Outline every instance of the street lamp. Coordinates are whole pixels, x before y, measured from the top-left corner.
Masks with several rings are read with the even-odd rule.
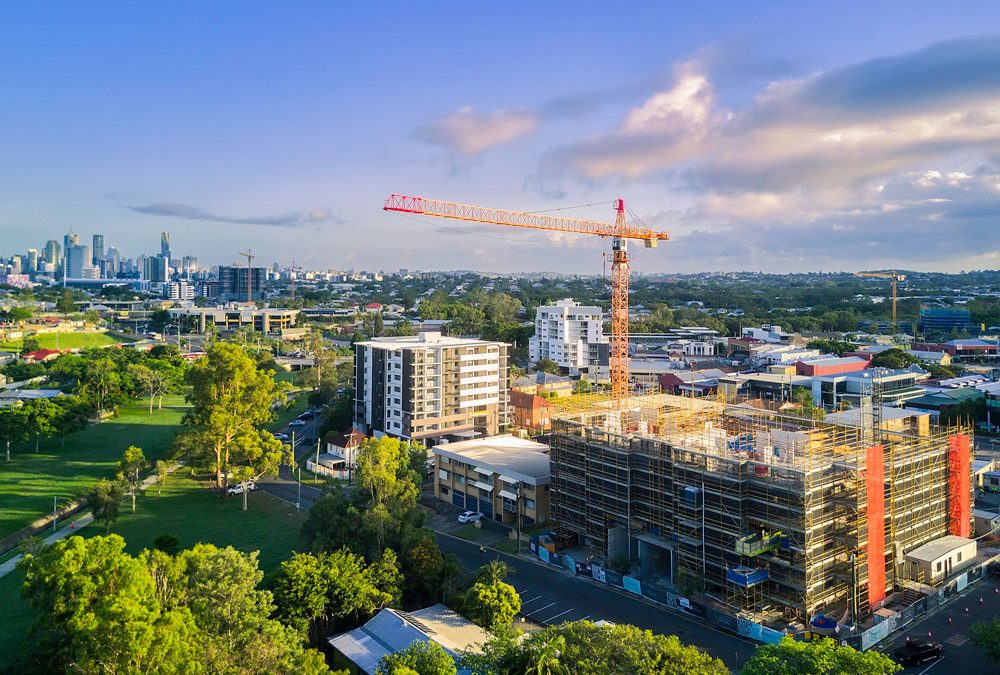
[[[516,483],[516,527],[517,531],[516,546],[516,553],[520,555],[521,533],[521,482]]]
[[[296,505],[297,513],[300,509],[301,505],[301,466],[298,466],[297,493],[297,500]]]

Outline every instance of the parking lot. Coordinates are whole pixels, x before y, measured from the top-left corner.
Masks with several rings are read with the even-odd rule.
[[[538,588],[517,582],[516,577],[510,580],[517,591],[521,599],[523,615],[532,621],[544,626],[570,621],[587,620],[597,622],[605,618],[590,610],[572,606],[559,599],[554,595],[537,592]]]

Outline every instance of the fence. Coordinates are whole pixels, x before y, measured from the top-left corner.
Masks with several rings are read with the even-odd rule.
[[[533,537],[528,547],[544,562],[605,584],[634,594],[665,608],[686,615],[709,621],[719,628],[744,637],[765,643],[778,643],[785,634],[750,621],[726,614],[659,587],[642,584],[641,580],[592,563],[582,563],[574,559],[571,555],[554,553],[538,544],[537,538]]]
[[[898,611],[894,615],[885,617],[859,635],[848,638],[843,641],[860,649],[866,650],[878,644],[891,634],[928,613],[934,611],[941,605],[984,578],[989,572],[995,570],[1000,562],[1000,556],[996,556],[971,568],[942,587],[935,593],[924,597]]]

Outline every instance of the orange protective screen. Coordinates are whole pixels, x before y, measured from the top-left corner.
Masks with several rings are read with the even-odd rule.
[[[874,609],[877,603],[884,599],[886,594],[885,555],[884,498],[884,465],[882,444],[868,447],[866,455],[866,479],[868,534],[867,550],[868,566],[868,598],[870,607]]]
[[[957,434],[949,437],[948,486],[948,500],[949,534],[969,538],[971,529],[970,522],[971,503],[970,448],[969,435]]]

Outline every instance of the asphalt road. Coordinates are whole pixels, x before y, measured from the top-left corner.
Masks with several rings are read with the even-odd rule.
[[[995,577],[990,577],[971,588],[950,604],[933,614],[911,624],[899,633],[893,641],[880,650],[890,655],[897,648],[903,645],[907,636],[914,638],[931,639],[942,644],[945,649],[943,658],[936,662],[908,667],[902,672],[913,675],[920,673],[957,675],[972,673],[984,675],[989,672],[997,672],[996,666],[987,660],[984,653],[968,641],[972,624],[1000,617],[1000,581]]]
[[[257,483],[258,489],[278,497],[291,504],[300,503],[303,509],[307,509],[324,493],[320,490],[304,481],[301,486],[301,493],[297,478],[298,474],[293,475],[291,467],[282,465],[279,469],[278,477],[262,477]],[[291,431],[295,432],[296,440],[295,455],[296,465],[301,458],[315,452],[315,441],[321,421],[318,417],[299,427],[286,427],[280,430],[291,437]]]
[[[524,614],[534,621],[545,624],[586,619],[595,621],[603,619],[614,623],[631,624],[657,633],[677,635],[682,642],[696,646],[721,659],[735,672],[754,653],[754,644],[716,630],[707,624],[661,609],[592,581],[576,577],[547,566],[489,549],[485,555],[480,552],[478,544],[440,533],[437,539],[443,552],[455,554],[467,570],[475,570],[490,560],[501,559],[516,571],[508,580],[520,594]]]

